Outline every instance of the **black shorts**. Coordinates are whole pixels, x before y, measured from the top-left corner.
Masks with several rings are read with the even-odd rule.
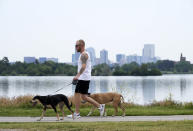
[[[75,93],[88,94],[88,92],[90,80],[78,80],[78,82],[75,89]]]

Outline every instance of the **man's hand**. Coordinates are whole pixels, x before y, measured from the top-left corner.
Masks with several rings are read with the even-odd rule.
[[[81,76],[78,74],[72,79],[75,80],[79,80],[77,79]]]

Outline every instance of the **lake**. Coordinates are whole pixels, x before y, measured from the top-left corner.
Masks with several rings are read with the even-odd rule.
[[[116,92],[121,93],[124,97],[125,101],[133,102],[141,105],[148,104],[155,100],[158,101],[163,100],[167,98],[171,95],[172,99],[179,102],[189,102],[193,101],[193,74],[187,75],[174,75],[152,76],[93,76],[90,85],[89,93],[112,92]],[[69,96],[74,94],[75,86],[71,85],[66,87],[64,86],[69,84],[74,77],[68,76],[0,76],[0,97],[14,97],[24,95],[44,95],[55,94],[55,91],[63,87],[65,88],[56,93],[61,93]]]

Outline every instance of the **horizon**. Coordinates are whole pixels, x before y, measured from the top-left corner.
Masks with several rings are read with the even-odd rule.
[[[18,61],[23,61],[23,58],[27,56],[33,56],[37,58],[42,57],[51,57],[58,58],[60,62],[71,62],[75,43],[79,39],[85,40],[86,48],[93,47],[96,53],[96,57],[99,58],[100,50],[105,49],[109,52],[109,59],[114,62],[116,61],[116,54],[122,54],[129,55],[136,54],[141,56],[142,54],[143,45],[150,43],[155,45],[155,56],[159,57],[163,60],[167,59],[175,61],[179,61],[181,52],[187,59],[187,61],[193,62],[192,46],[193,40],[193,19],[192,15],[193,9],[193,0],[182,1],[184,0],[155,0],[157,1],[149,0],[144,1],[142,0],[131,1],[123,0],[119,1],[113,0],[108,0],[104,1],[100,0],[92,2],[88,0],[78,1],[73,0],[69,1],[57,0],[59,1],[45,0],[36,0],[30,1],[20,0],[14,1],[0,0],[0,43],[1,47],[0,58],[1,60],[4,56],[8,57],[11,62]]]

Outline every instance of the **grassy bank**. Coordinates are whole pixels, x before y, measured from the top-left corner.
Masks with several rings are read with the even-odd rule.
[[[0,129],[14,129],[33,130],[56,130],[79,131],[123,131],[127,130],[138,131],[182,131],[187,131],[193,130],[193,121],[161,121],[157,122],[96,122],[88,123],[84,122],[78,123],[69,122],[55,123],[0,123]]]
[[[134,103],[125,103],[124,105],[126,109],[126,116],[154,115],[193,115],[193,104],[191,103],[177,103],[170,98],[163,101],[158,102],[154,102],[150,105],[143,106],[132,104]],[[19,96],[21,97],[11,98],[13,99],[5,98],[0,98],[0,116],[40,116],[42,111],[42,105],[38,103],[36,107],[32,107],[31,103],[30,102],[33,96]],[[91,106],[90,104],[82,104],[81,107],[80,111],[82,116],[86,116],[90,110]],[[110,116],[114,113],[114,109],[111,104],[111,103],[106,105],[106,107],[107,115]],[[46,116],[55,116],[55,114],[53,110],[52,109],[48,109],[46,113]],[[95,116],[99,116],[99,113],[96,109],[92,115]],[[70,112],[65,108],[64,107],[65,113],[66,114],[70,114]],[[118,116],[122,114],[122,112],[119,108]],[[73,108],[74,111],[74,105],[72,108]],[[60,114],[61,116],[61,111]]]

